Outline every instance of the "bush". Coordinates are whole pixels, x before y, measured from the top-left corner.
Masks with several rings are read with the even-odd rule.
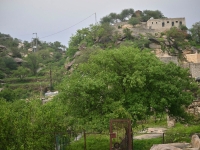
[[[140,20],[138,18],[132,17],[133,18],[129,19],[128,23],[134,26],[135,25],[140,23]]]

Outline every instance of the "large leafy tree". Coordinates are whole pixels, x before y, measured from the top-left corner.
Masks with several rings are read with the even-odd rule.
[[[71,37],[69,43],[69,47],[67,50],[66,54],[71,58],[73,57],[75,53],[79,50],[79,46],[84,45],[84,47],[90,47],[94,45],[98,45],[103,48],[107,47],[107,43],[112,42],[110,43],[114,43],[116,41],[112,41],[113,27],[106,23],[102,24],[92,25],[88,28],[84,28],[80,30],[78,30],[76,34]]]
[[[148,21],[152,16],[155,20],[156,19],[164,18],[164,16],[161,11],[157,10],[153,11],[154,10],[144,10],[142,14],[142,19],[141,17],[142,21],[146,21],[144,22]]]
[[[131,17],[134,13],[134,10],[132,9],[126,9],[122,10],[120,14],[122,18],[122,20],[125,20],[127,17],[127,19]]]
[[[192,28],[190,30],[193,40],[197,43],[200,44],[200,22],[195,22],[197,23],[193,24]]]
[[[107,126],[109,118],[132,118],[134,121],[143,119],[154,110],[159,113],[163,113],[167,109],[170,115],[182,117],[184,110],[182,106],[187,105],[193,100],[191,89],[195,87],[195,83],[188,77],[189,75],[188,71],[181,68],[172,63],[167,64],[163,63],[150,52],[146,50],[142,51],[136,48],[130,47],[122,47],[118,49],[101,51],[97,54],[92,56],[87,63],[81,64],[63,83],[62,99],[71,107],[70,113],[87,124],[87,127],[99,129],[102,129]]]
[[[179,60],[184,60],[183,49],[184,49],[190,44],[184,40],[186,38],[187,34],[184,30],[179,29],[175,27],[171,28],[170,30],[166,31],[167,39],[169,44],[168,44],[166,48],[167,48],[168,52],[172,55],[177,55]]]

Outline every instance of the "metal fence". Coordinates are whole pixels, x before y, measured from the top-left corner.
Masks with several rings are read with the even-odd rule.
[[[0,139],[0,150],[55,150],[71,150],[71,146],[79,142],[80,144],[81,142],[81,149],[79,143],[79,149],[86,150],[93,150],[101,149],[102,146],[107,148],[105,149],[109,149],[110,137],[109,132],[105,133],[85,132],[80,132],[76,133],[75,131],[66,131],[64,132],[54,132],[49,133],[39,132],[32,132],[24,133],[24,136],[20,135],[14,134],[9,133],[10,136],[8,136],[4,139],[2,136]],[[157,144],[171,143],[180,142],[190,142],[192,134],[186,133],[134,133],[133,136],[133,150],[138,150],[137,148],[137,144],[143,143],[144,144],[146,142],[152,145]],[[140,138],[137,138],[141,135],[141,136],[144,136]]]

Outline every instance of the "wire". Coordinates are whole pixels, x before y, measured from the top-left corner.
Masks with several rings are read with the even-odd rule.
[[[95,14],[94,12],[93,14],[84,19],[73,25],[67,28],[52,34],[39,38],[41,39],[52,36],[59,33],[69,29],[84,21],[86,20]]]

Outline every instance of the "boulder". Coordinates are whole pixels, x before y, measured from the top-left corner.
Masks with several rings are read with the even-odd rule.
[[[200,141],[199,136],[195,134],[196,135],[193,135],[191,140],[191,144],[193,148],[198,148],[198,150],[200,150]]]
[[[149,44],[149,47],[153,49],[161,49],[161,45],[155,44],[156,43],[153,43]]]
[[[168,116],[167,117],[167,125],[169,128],[174,127],[175,123],[175,119]]]
[[[70,70],[75,61],[76,60],[74,60],[70,62],[66,65],[65,66],[66,69],[69,70]]]
[[[78,51],[74,54],[73,58],[77,58],[76,57],[81,55],[81,51]]]
[[[33,48],[29,48],[28,51],[29,52],[33,52]]]
[[[150,150],[183,150],[174,146],[172,146],[168,144],[159,144],[157,145],[153,145]]]

